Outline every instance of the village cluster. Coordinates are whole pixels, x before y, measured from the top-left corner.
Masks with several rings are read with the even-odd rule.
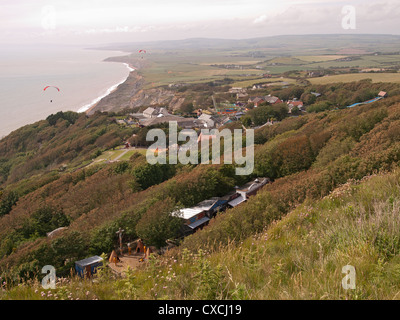
[[[186,129],[203,128],[218,128],[234,121],[240,120],[250,109],[259,107],[262,103],[267,103],[271,105],[286,103],[288,108],[288,114],[292,114],[292,110],[296,107],[299,112],[306,112],[304,103],[296,98],[287,101],[283,101],[278,97],[271,95],[252,96],[248,94],[248,89],[239,87],[233,87],[229,89],[229,94],[236,94],[236,103],[217,103],[213,95],[213,107],[206,109],[197,109],[192,112],[191,116],[185,117],[179,115],[171,114],[166,108],[160,107],[149,107],[142,112],[136,113],[131,113],[124,119],[116,120],[120,125],[135,125],[142,127],[156,126],[165,123],[173,121],[177,122],[179,127]],[[251,90],[265,89],[266,86],[275,85],[273,84],[264,84],[254,85]],[[311,93],[317,97],[322,94],[313,92]],[[274,121],[273,119],[266,124],[271,125]],[[282,85],[286,83],[278,83]]]

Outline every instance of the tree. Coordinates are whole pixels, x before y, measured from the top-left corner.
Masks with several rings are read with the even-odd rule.
[[[7,214],[11,211],[13,206],[15,205],[19,198],[17,193],[13,191],[9,191],[11,192],[3,193],[0,197],[1,200],[0,205],[0,217]]]
[[[51,243],[51,247],[54,252],[54,266],[58,266],[57,267],[58,272],[63,271],[69,271],[69,268],[73,267],[74,260],[82,258],[86,253],[86,247],[84,239],[79,231],[72,231],[64,236],[54,239]],[[68,261],[70,263],[65,263]]]
[[[170,214],[175,210],[175,202],[170,198],[166,199],[157,203],[148,209],[139,221],[136,227],[136,231],[139,237],[143,239],[146,244],[155,246],[158,248],[162,247],[166,245],[166,240],[168,239],[177,237],[183,225],[183,219]]]
[[[139,184],[142,189],[146,189],[151,186],[158,184],[172,177],[175,173],[175,168],[173,165],[165,164],[158,164],[151,165],[153,164],[146,163],[146,164],[139,166],[134,169],[132,173],[135,178],[135,181]]]
[[[182,105],[181,108],[180,108],[183,113],[191,114],[193,112],[194,108],[194,107],[193,103],[186,103]]]
[[[69,225],[70,221],[68,217],[64,213],[61,209],[57,209],[50,206],[46,206],[38,209],[32,216],[33,222],[32,224],[35,231],[41,236],[45,236],[47,232],[52,231],[60,227],[64,227]]]
[[[247,115],[245,116],[243,116],[240,120],[245,127],[248,128],[251,126],[252,122],[251,117]]]
[[[294,106],[291,111],[291,114],[294,115],[299,115],[301,112],[297,106]]]

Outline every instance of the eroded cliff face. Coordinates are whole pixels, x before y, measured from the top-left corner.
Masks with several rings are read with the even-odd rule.
[[[130,107],[132,108],[144,106],[149,106],[162,104],[168,106],[175,96],[173,92],[160,88],[156,88],[152,89],[142,89],[137,91],[131,98],[130,103]]]
[[[124,109],[130,107],[131,103],[131,99],[141,88],[144,82],[143,78],[135,72],[131,72],[125,82],[121,84],[111,93],[98,102],[95,106],[89,109],[86,113],[90,115],[98,111],[119,111]]]
[[[125,82],[118,86],[116,90],[105,97],[96,105],[87,111],[88,115],[92,114],[97,111],[112,111],[116,112],[128,108],[138,108],[144,106],[163,105],[168,108],[171,112],[179,109],[185,101],[185,98],[181,96],[177,96],[175,92],[161,88],[142,89],[145,82],[142,76],[137,73],[138,72],[132,71]]]
[[[168,108],[171,112],[179,109],[185,101],[185,98],[181,96],[177,96],[173,91],[162,88],[157,88],[143,89],[146,80],[136,71],[132,71],[129,75],[126,81],[120,85],[111,93],[100,101],[86,112],[89,116],[97,111],[112,111],[117,112],[126,108],[139,108],[143,106],[163,105]],[[106,58],[105,61],[109,61],[126,63],[136,70],[139,70],[146,67],[149,62],[144,59],[138,59],[132,55],[127,56]]]

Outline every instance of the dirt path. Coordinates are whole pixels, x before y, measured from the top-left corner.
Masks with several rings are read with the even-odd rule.
[[[129,151],[134,149],[129,148],[127,149],[126,149],[120,154],[111,161],[117,161],[127,153]]]
[[[144,257],[143,253],[139,254],[135,254],[120,256],[120,262],[115,263],[117,264],[111,263],[109,264],[110,268],[111,268],[119,274],[121,274],[127,271],[128,267],[132,268],[130,269],[135,269],[140,266],[144,265],[147,262],[140,262],[140,259]]]

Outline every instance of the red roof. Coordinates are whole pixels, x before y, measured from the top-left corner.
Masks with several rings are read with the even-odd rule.
[[[303,105],[303,102],[301,101],[289,101],[288,104],[294,106],[298,106]]]
[[[387,93],[383,91],[382,91],[380,92],[379,92],[378,96],[383,97],[387,95]]]

